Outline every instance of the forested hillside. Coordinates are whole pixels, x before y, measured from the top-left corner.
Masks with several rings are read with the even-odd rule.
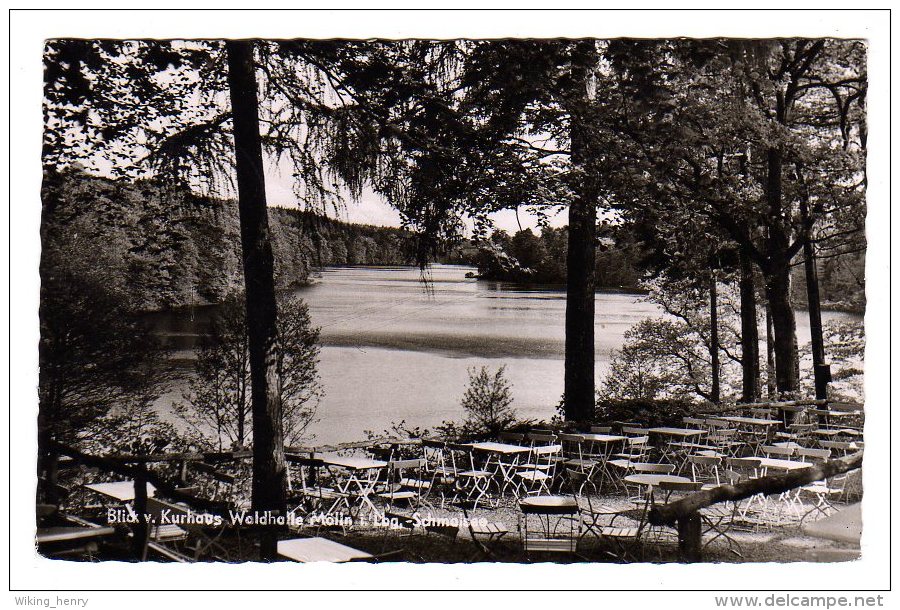
[[[72,171],[45,175],[42,191],[42,280],[48,282],[52,273],[63,273],[71,277],[102,275],[132,309],[145,311],[220,302],[228,292],[243,287],[237,205],[234,201],[206,198],[148,181],[132,182],[94,177]],[[276,281],[281,289],[306,283],[312,267],[349,264],[411,264],[411,234],[399,229],[348,224],[294,209],[271,208],[269,216],[276,262]]]

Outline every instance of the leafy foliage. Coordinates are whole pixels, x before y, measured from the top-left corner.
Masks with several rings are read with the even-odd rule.
[[[636,398],[620,399],[605,397],[598,397],[594,422],[602,424],[618,421],[633,422],[646,427],[661,427],[666,426],[679,427],[683,426],[682,418],[696,413],[697,404],[689,400]]]
[[[210,335],[198,350],[194,376],[184,397],[185,403],[175,404],[176,414],[189,425],[195,434],[218,449],[247,446],[252,440],[251,414],[252,410],[248,343],[242,294],[233,294],[224,303]],[[285,298],[280,302],[278,323],[280,346],[276,368],[279,376],[285,440],[286,445],[299,444],[304,438],[307,427],[313,420],[323,393],[317,370],[319,349],[319,330],[312,327],[307,306],[298,298]]]
[[[689,283],[663,277],[646,284],[650,289],[649,299],[662,307],[666,317],[644,319],[626,332],[623,347],[614,354],[599,394],[602,400],[646,400],[673,399],[681,401],[711,400],[711,378],[709,304],[704,293]],[[722,285],[719,290],[720,298],[717,309],[719,318],[718,351],[726,357],[720,360],[720,382],[723,399],[735,398],[740,393],[740,332],[739,313],[735,303],[738,299],[732,286]]]
[[[66,239],[48,239],[46,232],[41,260],[41,279],[39,365],[39,437],[67,443],[78,442],[86,427],[111,413],[131,409],[150,402],[166,384],[165,353],[155,337],[134,311],[127,307],[121,293],[123,278],[114,274],[114,252],[99,250],[90,261],[81,255],[83,245],[76,225]]]
[[[516,414],[512,406],[513,400],[511,392],[511,385],[505,377],[505,366],[501,366],[493,373],[485,366],[478,368],[470,368],[468,372],[469,382],[461,403],[467,414],[463,427],[467,431],[475,435],[494,435],[506,429],[516,421]]]
[[[568,232],[566,227],[556,229],[545,225],[538,236],[529,229],[519,231],[511,237],[503,231],[495,231],[488,240],[481,240],[476,262],[479,268],[479,276],[484,279],[517,282],[528,282],[544,284],[563,284],[567,281],[566,260],[568,245]],[[605,288],[627,288],[637,290],[642,274],[639,267],[641,255],[638,247],[626,234],[622,233],[597,242],[595,273],[597,287]]]

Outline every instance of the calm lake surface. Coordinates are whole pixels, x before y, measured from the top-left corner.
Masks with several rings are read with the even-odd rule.
[[[404,419],[409,427],[432,428],[444,421],[465,419],[459,403],[467,385],[467,369],[484,365],[495,368],[505,365],[518,413],[523,418],[543,419],[551,417],[563,391],[565,291],[548,289],[523,289],[500,283],[465,278],[471,267],[435,265],[424,275],[416,268],[335,268],[322,271],[314,284],[295,291],[308,303],[313,323],[321,328],[322,347],[319,370],[326,394],[310,429],[319,444],[364,440],[366,429],[379,433]],[[637,295],[599,292],[596,297],[596,347],[598,380],[605,375],[612,352],[622,346],[624,332],[642,319],[660,315],[660,310]],[[157,330],[175,342],[187,356],[211,311],[199,309],[192,313],[182,312],[155,315]],[[158,407],[165,415],[172,401],[179,399],[183,390],[176,386],[159,399]],[[798,339],[801,344],[809,340],[808,319],[798,311]],[[844,314],[825,314],[827,320]]]

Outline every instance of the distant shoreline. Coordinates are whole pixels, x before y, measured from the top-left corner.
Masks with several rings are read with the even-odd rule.
[[[394,265],[342,264],[313,269],[309,276],[304,280],[298,280],[278,292],[288,293],[322,283],[322,272],[331,269],[353,269],[398,270],[418,269],[417,265]],[[542,291],[557,292],[566,292],[566,283],[551,283],[519,282],[485,278],[474,274],[466,277],[475,281],[495,284],[504,289],[516,292]],[[193,309],[195,312],[218,307],[219,303],[202,302],[195,305],[186,305],[176,307],[144,310],[137,313],[151,315],[188,313]],[[822,302],[821,307],[822,311],[865,316],[865,304],[859,305],[843,302]],[[639,287],[600,287],[595,290],[595,294],[617,294],[641,296],[649,295],[649,291]],[[477,268],[469,264],[435,263],[429,267],[451,267],[465,269],[477,272]],[[798,304],[795,308],[795,313],[807,313],[807,309]]]

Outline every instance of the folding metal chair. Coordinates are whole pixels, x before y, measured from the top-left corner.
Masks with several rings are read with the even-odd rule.
[[[518,483],[516,487],[516,495],[520,497],[523,495],[550,494],[555,475],[557,460],[562,450],[562,444],[538,445],[532,447],[528,462],[520,467],[515,473]]]
[[[422,504],[431,487],[430,481],[425,478],[425,459],[411,459],[409,460],[394,460],[388,463],[386,470],[386,480],[382,489],[375,495],[390,505],[400,502],[406,502],[410,508],[415,508]]]
[[[441,501],[440,506],[443,510],[449,496],[451,500],[457,496],[455,489],[457,477],[457,470],[453,452],[449,450],[446,442],[441,440],[423,439],[422,444],[423,457],[425,461],[425,476],[429,479],[432,494],[436,493],[440,494]]]
[[[489,492],[493,474],[489,471],[477,467],[474,457],[472,446],[457,444],[447,444],[448,450],[452,453],[454,462],[457,470],[454,484],[457,498],[473,503],[474,510]]]

